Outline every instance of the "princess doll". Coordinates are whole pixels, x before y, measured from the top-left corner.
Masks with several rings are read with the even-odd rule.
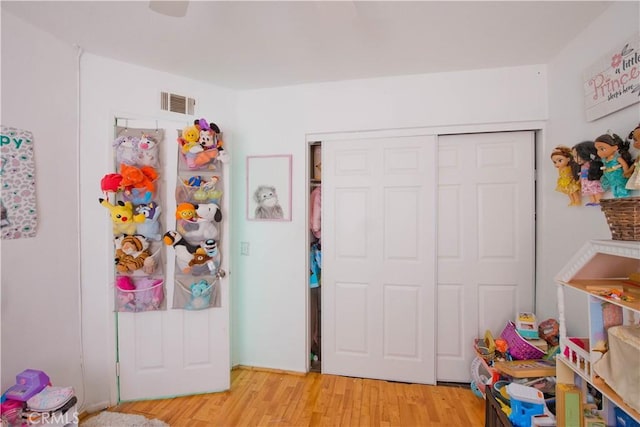
[[[580,183],[573,176],[572,166],[576,163],[573,159],[572,153],[570,148],[565,146],[558,146],[553,151],[550,157],[558,171],[559,174],[557,182],[556,191],[569,195],[570,202],[569,206],[577,206],[581,205],[580,192]]]
[[[595,139],[595,145],[599,156],[603,162],[603,175],[601,179],[601,183],[603,190],[611,190],[614,198],[629,197],[629,191],[625,187],[629,178],[624,177],[629,174],[629,166],[632,162],[631,155],[628,150],[629,148],[629,142],[621,139],[618,135],[606,133],[600,136]]]
[[[640,190],[640,152],[639,152],[634,164],[629,168],[629,179],[626,185],[626,189],[631,190]],[[628,139],[633,142],[633,147],[640,150],[640,124],[629,134]]]
[[[585,206],[598,206],[601,198],[604,192],[601,185],[600,180],[603,173],[601,169],[603,164],[597,154],[597,150],[593,141],[584,141],[574,146],[572,150],[577,167],[574,167],[574,178],[580,182],[582,196],[589,196],[589,201]]]

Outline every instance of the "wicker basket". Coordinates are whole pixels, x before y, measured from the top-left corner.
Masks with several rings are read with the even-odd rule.
[[[502,338],[507,341],[509,352],[514,359],[518,360],[541,359],[545,354],[545,353],[522,337],[517,331],[513,322],[508,322],[501,334]]]
[[[640,241],[640,197],[630,197],[626,198],[622,198],[604,199],[600,200],[601,209],[604,213],[612,235],[612,240]]]

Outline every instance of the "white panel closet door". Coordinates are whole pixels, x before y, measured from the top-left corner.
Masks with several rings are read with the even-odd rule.
[[[228,390],[230,385],[229,289],[227,276],[219,280],[219,289],[222,306],[198,311],[171,309],[174,291],[175,251],[170,247],[166,247],[164,253],[166,261],[165,284],[167,310],[139,313],[116,313],[119,369],[119,400],[124,401],[150,399]],[[163,150],[160,189],[164,203],[162,217],[162,230],[175,229],[175,209],[176,205],[175,190],[177,179],[177,161],[178,149],[176,129],[183,129],[187,123],[162,120],[136,123],[130,119],[127,124],[132,127],[157,127],[165,129],[165,140],[160,144]],[[222,258],[221,269],[227,271],[230,264],[228,202],[230,197],[229,166],[223,165],[223,187],[222,208],[223,216],[220,246]]]
[[[416,136],[323,142],[323,218],[322,323],[323,373],[430,384],[435,383],[435,254],[436,136]]]
[[[534,304],[535,195],[534,190],[534,132],[504,132],[497,133],[444,136],[438,138],[439,156],[438,239],[438,299],[437,380],[442,381],[468,382],[470,378],[470,365],[474,356],[473,343],[475,338],[484,336],[486,328],[499,335],[508,320],[513,320],[517,311],[532,311]]]

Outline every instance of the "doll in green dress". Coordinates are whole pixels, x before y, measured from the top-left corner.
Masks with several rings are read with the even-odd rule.
[[[576,164],[573,158],[572,150],[568,147],[564,146],[558,146],[553,151],[550,156],[554,165],[558,170],[558,176],[556,190],[557,191],[568,195],[570,200],[569,206],[581,206],[581,197],[580,193],[581,189],[580,182],[574,178],[573,170]]]
[[[626,189],[631,190],[640,190],[640,151],[637,157],[634,163],[630,168],[629,173],[629,179],[626,185]],[[628,139],[632,142],[634,148],[640,150],[640,123],[629,135]]]
[[[600,136],[595,139],[595,145],[599,156],[603,162],[603,174],[601,181],[602,188],[606,191],[610,189],[614,198],[629,197],[629,191],[626,187],[632,161],[631,155],[628,150],[629,148],[629,142],[621,139],[618,135],[611,133],[607,133]]]

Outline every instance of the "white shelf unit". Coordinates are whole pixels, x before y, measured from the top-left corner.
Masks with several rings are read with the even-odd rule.
[[[588,382],[604,396],[604,411],[608,421],[614,420],[612,405],[619,407],[636,421],[640,423],[640,412],[626,404],[623,399],[593,371],[592,366],[601,358],[603,353],[598,351],[602,344],[602,340],[606,335],[603,320],[603,301],[622,308],[622,320],[624,325],[640,324],[640,288],[630,283],[628,278],[630,273],[640,272],[640,242],[609,240],[593,240],[586,243],[565,266],[556,277],[557,285],[560,334],[560,353],[557,357],[557,383],[574,384],[582,384],[585,389]],[[565,310],[565,288],[570,288],[587,295],[588,304],[589,328],[589,337],[567,337]],[[621,286],[624,291],[634,297],[633,301],[616,300],[595,294],[594,287]],[[585,349],[573,343],[569,338],[579,338],[585,345]]]

